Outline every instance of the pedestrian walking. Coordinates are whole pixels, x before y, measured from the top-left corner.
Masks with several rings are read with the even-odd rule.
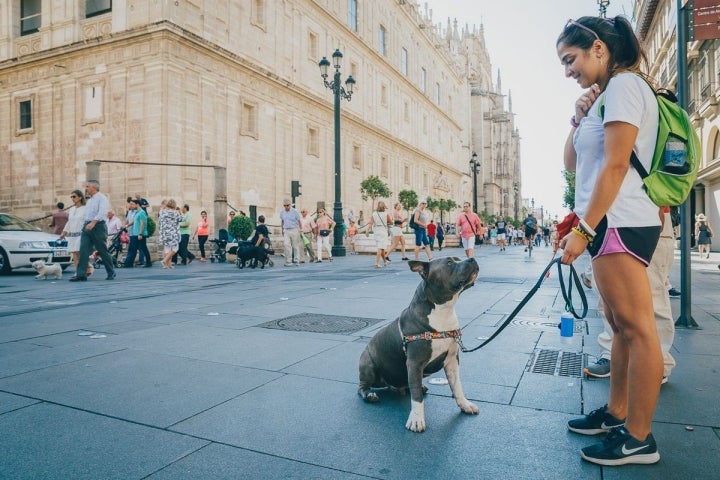
[[[86,183],[86,193],[89,197],[84,210],[84,224],[80,239],[79,259],[76,274],[70,281],[73,282],[86,281],[89,257],[93,249],[97,251],[107,272],[106,280],[114,280],[116,276],[113,265],[112,259],[108,252],[107,245],[107,232],[105,220],[109,209],[109,203],[107,197],[100,192],[100,185],[98,181],[91,180]]]

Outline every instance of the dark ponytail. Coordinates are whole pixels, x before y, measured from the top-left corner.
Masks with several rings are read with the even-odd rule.
[[[558,39],[557,44],[563,43],[568,46],[573,46],[586,50],[590,48],[595,40],[599,39],[606,44],[611,57],[609,63],[611,73],[619,69],[635,71],[639,73],[641,64],[647,60],[646,55],[628,20],[623,16],[619,15],[611,19],[596,17],[582,17],[577,20],[568,22]]]

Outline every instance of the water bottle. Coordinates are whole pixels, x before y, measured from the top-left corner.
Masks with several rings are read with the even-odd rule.
[[[689,165],[687,165],[687,146],[683,140],[670,136],[665,145],[665,149],[663,153],[663,170],[668,173],[681,174],[687,173],[689,169]]]
[[[564,312],[561,316],[559,327],[560,328],[561,344],[565,347],[572,347],[574,342],[573,343],[574,327],[574,318],[572,314],[568,312]]]

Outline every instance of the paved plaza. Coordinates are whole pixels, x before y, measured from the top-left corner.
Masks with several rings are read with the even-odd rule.
[[[658,465],[602,467],[581,461],[579,449],[599,440],[567,432],[566,421],[606,403],[609,380],[586,380],[579,375],[584,363],[593,363],[599,350],[595,337],[602,329],[595,290],[587,291],[590,310],[579,334],[563,343],[557,326],[564,304],[555,270],[516,319],[487,348],[461,355],[461,376],[466,395],[481,408],[478,416],[460,413],[440,372],[427,380],[426,415],[428,430],[420,435],[404,429],[410,406],[409,397],[380,390],[380,404],[366,404],[357,396],[358,358],[371,335],[406,307],[420,279],[396,253],[389,268],[373,269],[374,256],[354,255],[285,269],[279,256],[273,268],[240,270],[231,264],[194,263],[173,269],[118,269],[116,281],[106,281],[102,269],[84,283],[69,283],[70,271],[60,281],[38,281],[31,271],[0,277],[0,479],[414,479],[418,478],[479,479],[712,479],[720,472],[720,286],[719,253],[709,260],[692,257],[692,315],[702,329],[678,329],[672,353],[679,363],[661,392],[653,429],[662,456]],[[489,336],[527,294],[550,259],[549,248],[536,248],[530,260],[519,246],[503,252],[485,246],[476,253],[481,273],[474,287],[463,294],[457,307],[466,347],[473,347]],[[435,256],[462,256],[461,249],[444,249]],[[678,253],[671,279],[679,289]],[[676,318],[680,300],[672,299]]]

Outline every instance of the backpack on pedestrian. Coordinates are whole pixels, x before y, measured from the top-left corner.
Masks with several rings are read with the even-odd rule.
[[[415,229],[419,228],[418,227],[417,223],[415,221],[415,215],[417,212],[418,211],[414,211],[409,220],[409,227],[414,230]]]
[[[642,179],[646,191],[651,200],[658,206],[675,206],[684,203],[691,191],[697,177],[700,159],[699,138],[686,113],[677,103],[678,99],[672,92],[662,89],[657,91],[653,90],[658,104],[659,124],[656,145],[649,173],[644,167],[633,150],[631,157],[631,163]],[[599,107],[600,117],[604,119],[604,95]]]

